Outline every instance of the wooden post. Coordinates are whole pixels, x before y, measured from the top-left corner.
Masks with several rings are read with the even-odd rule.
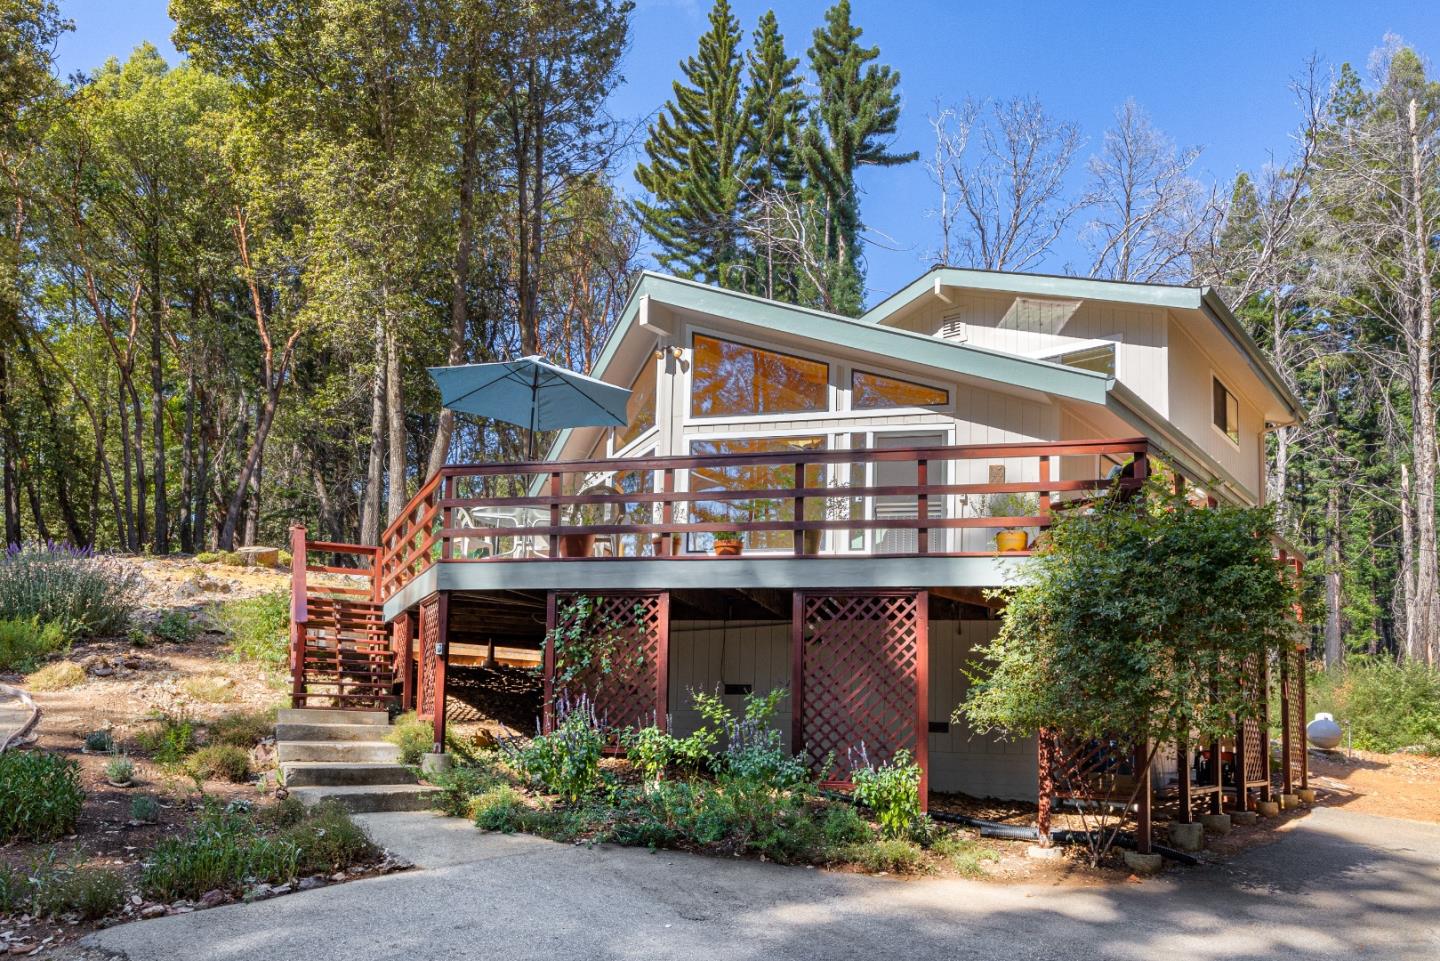
[[[290,530],[291,538],[291,582],[290,664],[292,676],[292,707],[299,708],[304,706],[305,698],[304,659],[306,639],[306,625],[308,621],[306,528],[301,525],[293,525]]]
[[[929,665],[928,650],[929,592],[921,589],[916,596],[916,681],[917,685],[916,700],[917,704],[915,761],[921,771],[919,794],[921,810],[928,810],[928,749],[929,727],[928,702],[928,677]]]
[[[1291,689],[1289,684],[1290,672],[1291,652],[1283,651],[1280,658],[1281,721],[1282,743],[1282,776],[1283,794],[1294,794],[1294,787],[1291,760],[1292,750],[1291,726],[1294,707],[1290,702]]]
[[[1051,834],[1052,808],[1055,790],[1053,765],[1054,761],[1054,739],[1050,730],[1042,729],[1037,734],[1037,827],[1038,843],[1040,847],[1050,847],[1052,843]]]
[[[656,549],[657,556],[670,556],[676,554],[674,550],[675,534],[670,528],[674,523],[674,505],[670,497],[674,492],[675,477],[673,468],[665,468],[662,472],[662,491],[666,496],[662,503],[661,522],[665,529],[662,534]]]
[[[1244,721],[1242,720],[1236,725],[1234,760],[1235,777],[1234,777],[1237,797],[1234,809],[1242,812],[1250,810],[1247,781],[1248,750],[1246,745]]]
[[[1209,814],[1223,814],[1223,776],[1222,743],[1220,739],[1216,738],[1210,742],[1212,785],[1214,789],[1210,794],[1209,807]]]
[[[917,484],[922,490],[917,496],[917,516],[921,525],[917,531],[917,553],[923,555],[929,553],[929,529],[927,525],[929,517],[929,496],[925,489],[929,485],[928,474],[928,460],[920,457],[917,461]]]
[[[793,522],[797,525],[804,522],[804,515],[805,497],[796,494],[793,498]],[[793,539],[792,552],[794,556],[802,556],[804,552],[804,533],[798,526],[793,529]],[[805,463],[794,463],[793,488],[797,490],[802,489],[805,485]]]
[[[660,731],[668,731],[668,657],[670,622],[670,593],[667,591],[658,593],[658,608],[657,612],[658,624],[656,678],[656,703],[655,722]]]
[[[798,590],[793,592],[792,603],[791,644],[792,649],[791,686],[792,736],[790,754],[796,754],[804,750],[804,659],[805,627],[804,622],[805,600],[804,593]]]
[[[1135,746],[1133,763],[1137,785],[1137,821],[1136,844],[1137,851],[1142,854],[1151,854],[1152,840],[1152,782],[1149,747],[1148,742],[1142,740]]]
[[[435,670],[435,716],[433,721],[435,742],[434,751],[439,754],[445,750],[446,716],[447,710],[446,671],[449,656],[448,635],[448,613],[449,591],[441,591],[439,595],[439,601],[436,614],[438,635]]]
[[[1041,516],[1048,518],[1052,511],[1051,493],[1048,489],[1040,490],[1038,498],[1038,511]],[[1043,484],[1048,484],[1051,480],[1051,458],[1047,455],[1042,455],[1039,459],[1039,481]]]
[[[1264,782],[1260,790],[1260,800],[1269,802],[1272,798],[1272,778],[1269,730],[1269,700],[1270,668],[1268,655],[1261,662],[1258,694],[1260,702],[1260,713],[1256,722],[1258,727],[1259,735],[1261,770]]]
[[[555,498],[561,497],[561,474],[558,470],[550,472],[549,491],[550,497],[549,524],[552,528],[560,526],[560,507]],[[553,532],[548,536],[549,556],[552,560],[559,557],[559,536]]]
[[[1180,823],[1190,823],[1192,819],[1192,760],[1190,743],[1185,738],[1176,742],[1177,773],[1179,800],[1178,819]]]
[[[442,498],[447,502],[440,512],[442,520],[441,545],[441,560],[448,560],[452,559],[452,541],[448,533],[452,526],[453,516],[453,509],[447,501],[454,500],[454,478],[445,474],[439,486]]]
[[[543,656],[543,683],[542,732],[548,734],[554,729],[554,674],[555,670],[554,633],[557,627],[558,596],[556,590],[547,591],[546,624],[546,633]]]

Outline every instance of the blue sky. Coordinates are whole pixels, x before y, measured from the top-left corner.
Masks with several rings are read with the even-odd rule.
[[[933,146],[926,116],[937,100],[950,104],[971,96],[1037,95],[1054,115],[1078,123],[1087,138],[1080,164],[1095,149],[1118,104],[1133,96],[1177,143],[1205,147],[1198,168],[1205,177],[1223,181],[1287,152],[1287,137],[1299,118],[1287,84],[1313,52],[1330,68],[1348,60],[1361,65],[1388,32],[1398,34],[1428,56],[1440,56],[1440,16],[1431,0],[1189,3],[971,2],[960,0],[852,0],[855,21],[901,76],[905,104],[897,148],[926,152]],[[889,239],[867,251],[871,303],[920,273],[936,243],[936,225],[927,215],[935,191],[918,162],[903,168],[864,172],[863,217],[876,233]],[[709,0],[638,0],[623,85],[611,105],[618,117],[648,116],[666,100],[680,59],[693,51],[709,10]],[[173,58],[165,0],[61,0],[62,11],[77,24],[59,49],[61,72],[88,70],[148,39]],[[803,54],[827,4],[823,2],[731,0],[747,34],[765,9],[775,9],[793,56]],[[1078,259],[1074,247],[1061,247],[1042,268],[1060,272]],[[621,183],[633,190],[627,169]]]

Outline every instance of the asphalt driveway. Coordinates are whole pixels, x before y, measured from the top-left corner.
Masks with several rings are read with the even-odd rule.
[[[899,881],[642,850],[567,846],[522,836],[485,835],[463,822],[422,814],[369,815],[361,819],[377,840],[421,865],[421,869],[269,900],[124,925],[91,935],[86,944],[138,961],[393,961],[397,959],[612,959],[748,961],[791,959],[1005,959],[1293,959],[1440,959],[1440,826],[1321,809],[1289,825],[1279,840],[1218,865],[1171,871],[1151,882],[1094,888],[1060,888],[951,880]]]

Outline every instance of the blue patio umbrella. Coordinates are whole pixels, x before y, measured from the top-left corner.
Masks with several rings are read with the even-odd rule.
[[[529,429],[529,458],[534,460],[536,432],[572,427],[626,425],[629,390],[550,364],[538,356],[528,356],[514,361],[427,368],[441,392],[442,405],[452,410],[497,419]]]

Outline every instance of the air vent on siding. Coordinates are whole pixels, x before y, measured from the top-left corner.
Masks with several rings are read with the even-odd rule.
[[[962,341],[967,339],[966,325],[959,315],[943,317],[940,328],[939,336],[948,340]]]

